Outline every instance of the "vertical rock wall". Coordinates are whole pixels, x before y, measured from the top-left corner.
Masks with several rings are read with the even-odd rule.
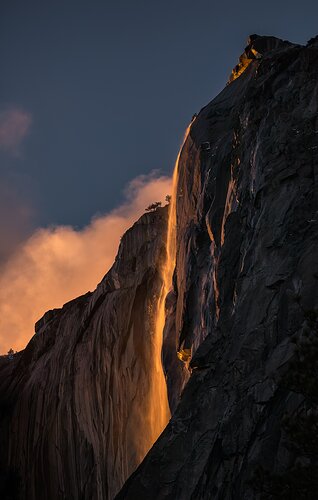
[[[161,287],[160,266],[165,254],[164,241],[168,210],[164,208],[143,216],[123,237],[115,263],[95,291],[72,301],[59,310],[49,311],[36,325],[36,334],[25,349],[11,360],[6,357],[0,358],[0,413],[1,473],[3,481],[9,481],[10,491],[20,477],[21,483],[20,499],[66,500],[93,499],[105,500],[113,498],[126,479],[140,462],[162,429],[162,423],[152,415],[161,404],[158,398],[153,402],[153,386],[156,382],[153,367],[155,360],[154,329],[156,307]]]
[[[249,483],[255,466],[260,464],[277,472],[288,463],[290,456],[282,444],[280,421],[286,407],[292,409],[302,404],[301,398],[279,387],[278,381],[292,353],[290,338],[308,329],[307,314],[318,309],[317,279],[318,221],[317,179],[318,151],[318,46],[315,38],[305,48],[275,38],[253,35],[223,92],[199,112],[180,156],[177,195],[177,249],[174,288],[167,296],[163,352],[170,404],[175,413],[166,429],[117,496],[124,499],[218,500],[255,498]],[[61,310],[49,311],[36,325],[37,332],[25,350],[10,360],[6,357],[0,358],[0,478],[14,488],[21,478],[20,499],[111,500],[141,460],[161,428],[151,416],[161,413],[161,399],[154,397],[153,369],[155,316],[162,283],[160,271],[165,256],[166,208],[142,217],[123,237],[115,264],[95,291],[66,304]],[[190,371],[177,359],[176,350],[193,350]]]
[[[275,472],[286,466],[291,457],[282,444],[280,421],[286,408],[295,408],[302,402],[297,395],[279,387],[278,381],[292,353],[291,337],[307,328],[307,313],[318,309],[318,200],[317,196],[318,162],[318,48],[315,42],[303,48],[271,37],[252,36],[245,53],[249,61],[240,73],[232,75],[231,82],[212,102],[202,109],[194,123],[182,153],[179,168],[177,219],[178,223],[178,243],[173,315],[167,322],[175,321],[177,345],[193,349],[192,373],[178,407],[166,429],[136,472],[127,482],[119,495],[119,499],[208,499],[219,500],[256,498],[249,484],[256,464]]]

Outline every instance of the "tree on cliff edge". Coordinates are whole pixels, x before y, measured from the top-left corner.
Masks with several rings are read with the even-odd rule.
[[[158,208],[161,207],[162,203],[160,201],[156,201],[158,202],[155,202],[149,205],[145,210],[148,211],[154,211]]]

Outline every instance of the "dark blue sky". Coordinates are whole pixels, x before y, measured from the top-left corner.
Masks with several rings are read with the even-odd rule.
[[[124,185],[135,176],[159,169],[164,173],[171,172],[183,131],[193,115],[222,89],[245,44],[249,33],[270,34],[302,44],[317,33],[318,5],[316,1],[294,1],[240,2],[232,0],[217,2],[202,0],[125,0],[107,1],[89,0],[21,1],[11,0],[1,3],[0,12],[0,111],[5,113],[13,109],[26,113],[32,122],[16,151],[7,147],[0,150],[1,170],[0,209],[3,217],[17,226],[17,233],[26,234],[38,225],[69,224],[81,227],[97,212],[102,213],[120,203]]]

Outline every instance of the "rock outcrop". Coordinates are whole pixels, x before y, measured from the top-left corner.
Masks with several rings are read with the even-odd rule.
[[[128,481],[117,498],[122,499],[221,500],[258,498],[250,483],[256,465],[277,472],[286,466],[292,457],[283,445],[280,423],[286,408],[293,409],[301,404],[301,398],[294,393],[280,387],[278,382],[293,352],[291,338],[308,328],[308,312],[318,310],[318,185],[318,45],[314,38],[306,48],[270,37],[258,37],[254,35],[225,89],[198,114],[182,152],[179,167],[177,212],[178,244],[174,288],[175,304],[170,322],[175,322],[178,348],[192,349],[191,377],[185,388],[179,405],[167,427],[138,469]]]
[[[112,499],[123,483],[140,462],[167,422],[161,422],[159,415],[164,395],[160,394],[159,375],[153,372],[155,357],[154,327],[156,307],[161,287],[160,266],[165,253],[164,241],[167,219],[167,207],[145,215],[123,236],[115,264],[95,290],[66,304],[62,309],[50,311],[36,324],[36,333],[24,351],[14,356],[12,361],[7,356],[0,359],[0,418],[1,471],[0,478],[10,492],[14,490],[16,482],[20,481],[20,498],[53,500],[62,499]]]
[[[163,360],[172,418],[141,464],[126,482],[116,498],[134,500],[225,500],[258,498],[250,482],[256,465],[278,472],[288,464],[292,454],[284,446],[280,423],[286,408],[293,410],[303,404],[301,396],[278,384],[293,353],[291,339],[309,329],[308,315],[318,311],[318,185],[318,45],[315,37],[304,47],[274,38],[252,35],[224,90],[197,115],[179,158],[176,205],[177,229],[176,265],[173,280],[173,288],[167,296],[163,348]],[[26,500],[112,499],[143,457],[165,424],[159,415],[167,414],[167,398],[162,389],[163,374],[159,375],[160,349],[154,339],[156,310],[162,284],[160,270],[165,254],[167,208],[143,216],[123,237],[115,264],[95,291],[66,304],[62,309],[48,312],[36,326],[37,332],[25,350],[10,359],[0,358],[0,438],[2,475],[7,481],[21,479],[21,499]]]

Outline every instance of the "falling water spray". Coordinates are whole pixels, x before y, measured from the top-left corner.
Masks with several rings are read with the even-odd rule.
[[[149,417],[151,439],[153,444],[168,423],[170,416],[170,412],[167,394],[167,387],[162,365],[162,356],[163,332],[165,324],[165,304],[166,298],[172,286],[172,279],[176,261],[176,215],[177,193],[179,162],[182,149],[185,142],[189,134],[192,123],[191,122],[186,131],[176,160],[173,174],[172,193],[169,208],[166,242],[166,257],[161,269],[162,282],[163,282],[157,306],[155,319],[154,344],[154,357],[153,370],[151,376],[150,405],[149,404],[150,413]]]

